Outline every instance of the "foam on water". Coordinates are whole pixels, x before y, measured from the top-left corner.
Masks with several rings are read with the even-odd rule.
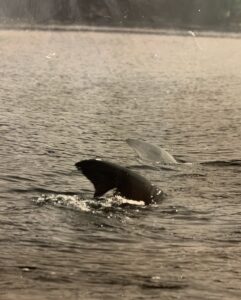
[[[84,199],[78,195],[48,194],[43,194],[34,200],[34,202],[40,205],[50,204],[58,207],[67,208],[75,210],[86,211],[85,212],[102,210],[108,208],[113,208],[125,206],[145,206],[144,201],[137,201],[126,199],[120,196],[114,196],[105,198],[95,199]]]
[[[86,200],[84,201],[83,199],[81,202],[81,198],[77,195],[72,195],[72,196],[60,194],[52,194],[46,195],[48,194],[43,194],[36,199],[33,200],[38,204],[41,205],[47,204],[51,204],[58,207],[64,207],[77,210],[86,211],[90,211],[90,207],[88,205]]]

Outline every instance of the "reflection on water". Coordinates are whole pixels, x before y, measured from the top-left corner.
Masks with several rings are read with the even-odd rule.
[[[240,38],[158,35],[117,33],[12,31],[0,31],[0,103],[0,151],[1,159],[0,172],[1,201],[0,210],[0,260],[1,264],[0,281],[0,297],[7,299],[130,299],[187,299],[240,299],[240,243],[241,239],[240,178],[240,163],[229,164],[240,160],[241,108],[240,94],[241,68],[241,42]],[[107,197],[98,203],[92,200],[93,188],[86,179],[74,170],[74,162],[95,157],[99,157],[132,167],[166,192],[168,196],[162,203],[148,207],[116,202]],[[125,142],[125,138],[138,138],[164,148],[181,159],[192,162],[213,161],[218,163],[161,169],[143,166]]]

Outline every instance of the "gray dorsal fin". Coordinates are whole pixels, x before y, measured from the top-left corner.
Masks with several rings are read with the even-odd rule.
[[[172,155],[162,148],[150,144],[146,142],[135,139],[127,139],[126,141],[129,146],[135,151],[142,160],[147,161],[154,163],[165,164],[176,164],[178,163],[174,157]]]

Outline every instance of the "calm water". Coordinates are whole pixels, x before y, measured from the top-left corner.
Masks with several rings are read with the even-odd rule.
[[[163,147],[180,158],[193,162],[241,159],[241,39],[237,37],[207,37],[81,32],[0,31],[0,132],[0,193],[0,299],[206,299],[241,299],[241,212],[240,165],[196,165],[165,170],[153,170],[141,164],[125,142],[125,138],[138,138]],[[133,168],[164,190],[169,196],[161,203],[148,207],[133,205],[122,207],[116,199],[108,198],[97,204],[92,199],[93,186],[73,168],[76,161],[94,157],[104,158]]]

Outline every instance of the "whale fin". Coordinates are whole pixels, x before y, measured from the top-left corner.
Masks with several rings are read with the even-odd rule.
[[[98,163],[98,160],[86,160],[76,163],[75,165],[77,168],[79,170],[91,181],[94,186],[95,190],[94,197],[100,197],[110,190],[116,187],[115,186],[115,185],[111,172],[105,169],[100,167]]]
[[[172,155],[162,148],[152,145],[146,142],[135,139],[127,139],[126,141],[129,146],[137,153],[140,158],[147,161],[151,161],[152,163],[167,164],[176,164],[178,163],[174,157]]]
[[[164,193],[160,189],[156,187],[150,182],[142,176],[126,168],[113,163],[94,159],[80,161],[75,164],[76,168],[84,174],[93,184],[95,188],[95,192],[94,197],[98,197],[103,195],[108,191],[115,188],[117,193],[118,194],[128,199],[140,201],[144,201],[147,205],[152,203],[163,198]]]

